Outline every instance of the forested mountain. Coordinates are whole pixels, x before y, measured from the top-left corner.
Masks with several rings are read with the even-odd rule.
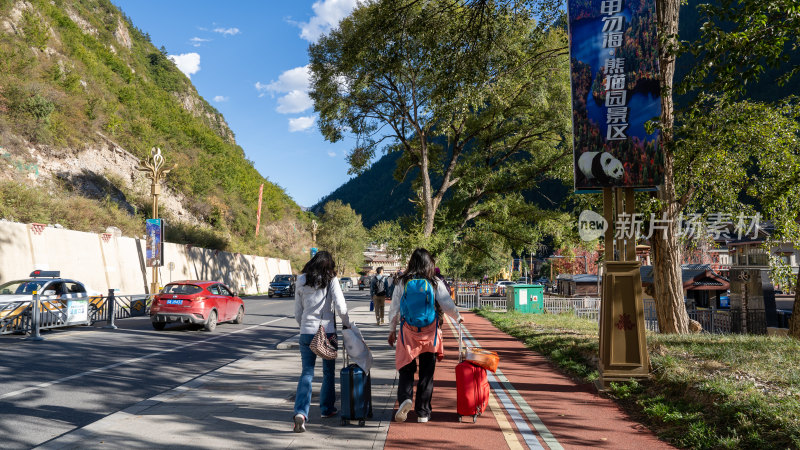
[[[139,29],[108,0],[0,0],[0,160],[10,168],[0,172],[0,218],[25,222],[59,223],[66,227],[88,231],[102,231],[114,225],[130,236],[143,233],[143,219],[150,214],[149,180],[134,168],[138,159],[147,156],[152,147],[160,147],[168,166],[179,165],[166,178],[167,191],[161,194],[161,216],[167,220],[167,240],[220,249],[298,259],[309,245],[304,232],[309,218],[280,187],[264,179],[246,157],[222,115],[203,98],[169,58],[164,48],[155,47],[146,31]],[[261,237],[254,239],[258,192],[264,182],[264,201]]]
[[[361,215],[364,226],[370,227],[379,222],[385,220],[392,221],[402,216],[414,214],[414,206],[411,201],[414,197],[410,181],[412,174],[402,183],[398,183],[394,176],[397,160],[401,157],[401,152],[393,152],[385,155],[378,160],[365,172],[353,178],[338,188],[311,208],[314,213],[320,214],[325,203],[332,200],[340,200],[353,208],[355,212]]]
[[[364,226],[371,227],[381,221],[392,221],[400,217],[413,214],[415,194],[412,190],[411,181],[414,175],[412,170],[404,182],[398,183],[394,176],[397,161],[401,155],[398,151],[381,156],[366,172],[353,178],[322,199],[310,209],[315,213],[320,214],[325,203],[334,200],[339,200],[351,206],[362,218]],[[526,198],[541,207],[549,209],[559,208],[566,198],[571,188],[556,180],[548,180],[541,183],[538,190],[524,193]]]

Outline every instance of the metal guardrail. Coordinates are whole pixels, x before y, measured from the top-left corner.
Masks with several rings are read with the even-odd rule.
[[[599,311],[600,307],[600,298],[587,297],[579,298],[571,298],[555,297],[546,295],[544,296],[543,305],[544,309],[547,313],[556,314],[573,311]]]
[[[113,324],[114,320],[132,317],[149,315],[149,308],[152,301],[152,295],[131,295],[117,296],[112,293],[107,296],[91,296],[64,298],[49,297],[39,298],[32,296],[31,300],[17,301],[0,304],[0,334],[25,334],[30,333],[38,336],[38,330],[50,329],[80,325],[89,325],[99,321],[107,321],[112,328],[116,328]]]
[[[456,305],[468,309],[473,309],[487,307],[493,310],[498,310],[503,311],[507,310],[506,297],[490,296],[485,296],[480,294],[479,291],[469,292],[465,292],[457,291],[456,296]]]

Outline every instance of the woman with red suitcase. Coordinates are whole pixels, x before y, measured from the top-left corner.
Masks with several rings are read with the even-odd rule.
[[[413,252],[406,270],[394,290],[389,314],[390,324],[389,345],[394,346],[396,342],[396,367],[399,372],[398,397],[399,408],[395,415],[395,420],[402,422],[406,420],[408,412],[412,409],[414,375],[419,364],[419,376],[416,397],[413,407],[417,414],[417,421],[421,423],[429,422],[431,414],[431,401],[433,390],[433,378],[436,362],[444,357],[442,340],[441,323],[436,313],[436,306],[460,323],[462,319],[443,282],[436,277],[434,260],[426,249],[418,248]],[[397,330],[400,325],[399,337]]]

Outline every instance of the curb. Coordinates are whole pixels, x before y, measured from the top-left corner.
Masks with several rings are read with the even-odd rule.
[[[299,333],[293,336],[286,340],[278,344],[276,348],[279,350],[286,350],[290,349],[299,348],[299,339],[300,335]]]

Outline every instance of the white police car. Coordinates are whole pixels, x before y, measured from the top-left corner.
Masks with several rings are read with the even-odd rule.
[[[10,281],[0,285],[0,304],[27,300],[31,300],[31,296],[35,292],[44,297],[50,297],[56,299],[62,299],[86,297],[88,296],[87,290],[82,283],[74,280],[61,278],[60,271],[49,271],[35,270],[30,274],[30,278],[19,280]]]

